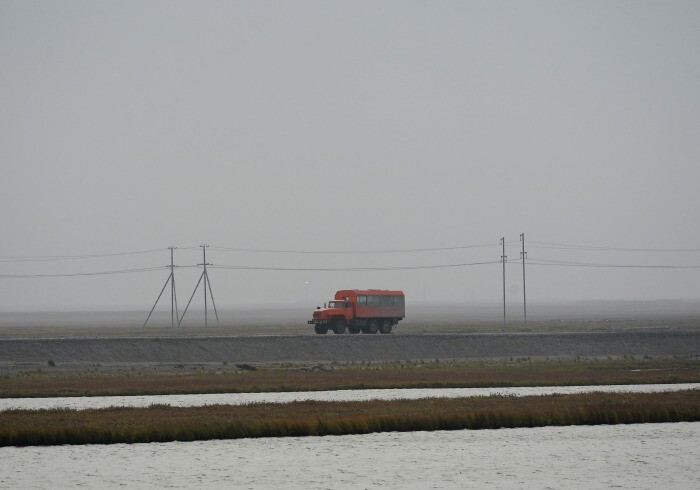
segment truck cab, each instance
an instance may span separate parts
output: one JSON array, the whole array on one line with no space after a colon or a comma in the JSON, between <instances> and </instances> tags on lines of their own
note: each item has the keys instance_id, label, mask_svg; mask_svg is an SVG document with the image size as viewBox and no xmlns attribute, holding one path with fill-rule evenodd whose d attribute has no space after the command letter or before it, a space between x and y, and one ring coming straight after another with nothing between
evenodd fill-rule
<instances>
[{"instance_id":1,"label":"truck cab","mask_svg":"<svg viewBox=\"0 0 700 490\"><path fill-rule=\"evenodd\" d=\"M313 312L312 319L309 323L314 324L316 333L321 334L327 333L330 327L335 334L341 334L345 332L346 327L352 320L354 316L353 305L352 301L340 300L332 300L323 308L319 307Z\"/></svg>"}]
</instances>

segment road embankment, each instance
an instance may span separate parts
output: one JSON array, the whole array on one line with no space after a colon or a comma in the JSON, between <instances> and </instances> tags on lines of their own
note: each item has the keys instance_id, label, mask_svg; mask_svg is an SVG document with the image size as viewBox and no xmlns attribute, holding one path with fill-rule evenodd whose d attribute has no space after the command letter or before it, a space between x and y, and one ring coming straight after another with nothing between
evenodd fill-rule
<instances>
[{"instance_id":1,"label":"road embankment","mask_svg":"<svg viewBox=\"0 0 700 490\"><path fill-rule=\"evenodd\" d=\"M424 335L260 336L123 338L27 339L12 339L0 340L0 365L45 365L49 361L59 364L117 363L121 364L243 362L254 363L307 362L330 362L456 359L483 359L525 357L686 356L700 356L700 332L628 332L481 334L444 334Z\"/></svg>"}]
</instances>

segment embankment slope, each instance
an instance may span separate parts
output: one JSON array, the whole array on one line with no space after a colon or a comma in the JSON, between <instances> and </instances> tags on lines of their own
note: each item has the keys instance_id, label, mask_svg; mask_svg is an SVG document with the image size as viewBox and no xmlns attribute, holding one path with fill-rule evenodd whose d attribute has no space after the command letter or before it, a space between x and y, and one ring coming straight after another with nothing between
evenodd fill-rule
<instances>
[{"instance_id":1,"label":"embankment slope","mask_svg":"<svg viewBox=\"0 0 700 490\"><path fill-rule=\"evenodd\" d=\"M50 360L57 364L128 363L140 364L236 362L257 363L302 362L329 362L452 359L475 359L519 357L548 357L663 356L700 356L700 332L588 332L574 333L461 334L322 336L256 336L123 338L25 339L0 339L0 365L8 366L27 365L45 365Z\"/></svg>"}]
</instances>

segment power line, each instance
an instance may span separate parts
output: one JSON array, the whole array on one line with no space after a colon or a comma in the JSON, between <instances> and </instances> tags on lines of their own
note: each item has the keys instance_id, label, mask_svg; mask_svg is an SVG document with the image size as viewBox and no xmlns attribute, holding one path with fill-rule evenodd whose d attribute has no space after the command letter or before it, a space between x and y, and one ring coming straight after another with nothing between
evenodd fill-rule
<instances>
[{"instance_id":1,"label":"power line","mask_svg":"<svg viewBox=\"0 0 700 490\"><path fill-rule=\"evenodd\" d=\"M221 265L211 266L211 268L219 269L238 270L255 270L278 271L293 271L316 272L341 272L364 271L382 271L405 270L433 269L448 268L452 268L502 263L499 259L498 261L490 261L467 263L446 264L432 265L410 266L371 267L324 268L282 267L250 266L226 265Z\"/></svg>"},{"instance_id":2,"label":"power line","mask_svg":"<svg viewBox=\"0 0 700 490\"><path fill-rule=\"evenodd\" d=\"M579 250L602 251L636 252L685 252L687 253L700 252L700 249L683 249L661 248L643 248L621 247L599 246L578 245L546 242L530 241L528 243L530 248L556 249L561 250Z\"/></svg>"},{"instance_id":3,"label":"power line","mask_svg":"<svg viewBox=\"0 0 700 490\"><path fill-rule=\"evenodd\" d=\"M119 270L76 273L50 274L1 274L0 278L37 278L60 277L94 276L101 275L123 274L130 273L146 272L166 269L166 266L156 267Z\"/></svg>"},{"instance_id":4,"label":"power line","mask_svg":"<svg viewBox=\"0 0 700 490\"><path fill-rule=\"evenodd\" d=\"M499 261L490 261L467 263L441 264L431 265L405 266L367 267L316 268L312 267L278 267L256 266L234 265L212 265L207 263L208 267L217 269L236 270L293 271L318 272L341 272L364 271L383 271L433 269L454 268L501 263L500 259ZM35 278L91 276L132 273L145 272L168 269L171 266L160 266L158 267L105 271L99 271L79 273L37 274L1 274L0 279ZM196 265L191 265L175 266L179 268L198 268L201 264ZM211 294L211 287L209 283L209 291ZM209 280L208 273L206 279Z\"/></svg>"},{"instance_id":5,"label":"power line","mask_svg":"<svg viewBox=\"0 0 700 490\"><path fill-rule=\"evenodd\" d=\"M314 250L292 249L275 249L232 247L209 247L213 250L230 252L251 253L309 254L374 254L413 253L472 249L499 246L500 242L494 243L470 244L440 247L370 250L366 249L350 250ZM677 248L642 248L584 245L536 241L528 241L529 247L534 248L566 250L612 251L627 252L670 252L693 253L700 252L700 249L694 248L683 249ZM10 263L16 262L76 260L124 256L162 252L165 248L151 249L110 253L88 254L59 255L21 256L0 256L0 262ZM520 240L505 241L505 246L520 246ZM201 248L197 246L179 247L180 250L193 250Z\"/></svg>"},{"instance_id":6,"label":"power line","mask_svg":"<svg viewBox=\"0 0 700 490\"><path fill-rule=\"evenodd\" d=\"M457 250L497 246L501 243L487 243L485 244L461 245L456 246L425 248L401 249L367 250L304 250L282 249L262 249L250 248L228 247L209 247L213 250L246 253L274 253L297 254L378 254L401 253L411 253L439 251Z\"/></svg>"},{"instance_id":7,"label":"power line","mask_svg":"<svg viewBox=\"0 0 700 490\"><path fill-rule=\"evenodd\" d=\"M55 256L0 256L0 262L22 262L45 261L76 260L109 257L144 254L159 252L163 252L163 249L152 249L150 250L146 250L112 253L75 255Z\"/></svg>"},{"instance_id":8,"label":"power line","mask_svg":"<svg viewBox=\"0 0 700 490\"><path fill-rule=\"evenodd\" d=\"M617 264L601 263L575 262L545 259L541 259L536 258L527 260L530 265L550 266L571 267L611 268L627 268L650 269L700 269L700 265L687 265L639 264Z\"/></svg>"}]
</instances>

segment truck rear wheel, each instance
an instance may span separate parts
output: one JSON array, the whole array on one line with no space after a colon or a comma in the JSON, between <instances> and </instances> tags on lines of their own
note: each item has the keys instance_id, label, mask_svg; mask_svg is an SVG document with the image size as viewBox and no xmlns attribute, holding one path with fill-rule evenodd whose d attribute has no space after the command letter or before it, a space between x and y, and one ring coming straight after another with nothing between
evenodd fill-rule
<instances>
[{"instance_id":1,"label":"truck rear wheel","mask_svg":"<svg viewBox=\"0 0 700 490\"><path fill-rule=\"evenodd\" d=\"M370 319L367 324L367 326L363 328L363 333L370 334L376 334L379 328L379 324L377 320L375 319Z\"/></svg>"},{"instance_id":2,"label":"truck rear wheel","mask_svg":"<svg viewBox=\"0 0 700 490\"><path fill-rule=\"evenodd\" d=\"M380 333L383 334L390 334L392 330L392 323L388 320L383 320L379 328Z\"/></svg>"},{"instance_id":3,"label":"truck rear wheel","mask_svg":"<svg viewBox=\"0 0 700 490\"><path fill-rule=\"evenodd\" d=\"M345 332L346 326L345 322L341 320L336 320L333 324L332 328L334 333L337 334L342 334Z\"/></svg>"},{"instance_id":4,"label":"truck rear wheel","mask_svg":"<svg viewBox=\"0 0 700 490\"><path fill-rule=\"evenodd\" d=\"M326 325L316 324L314 328L317 335L318 334L326 334L328 331L328 329Z\"/></svg>"}]
</instances>

